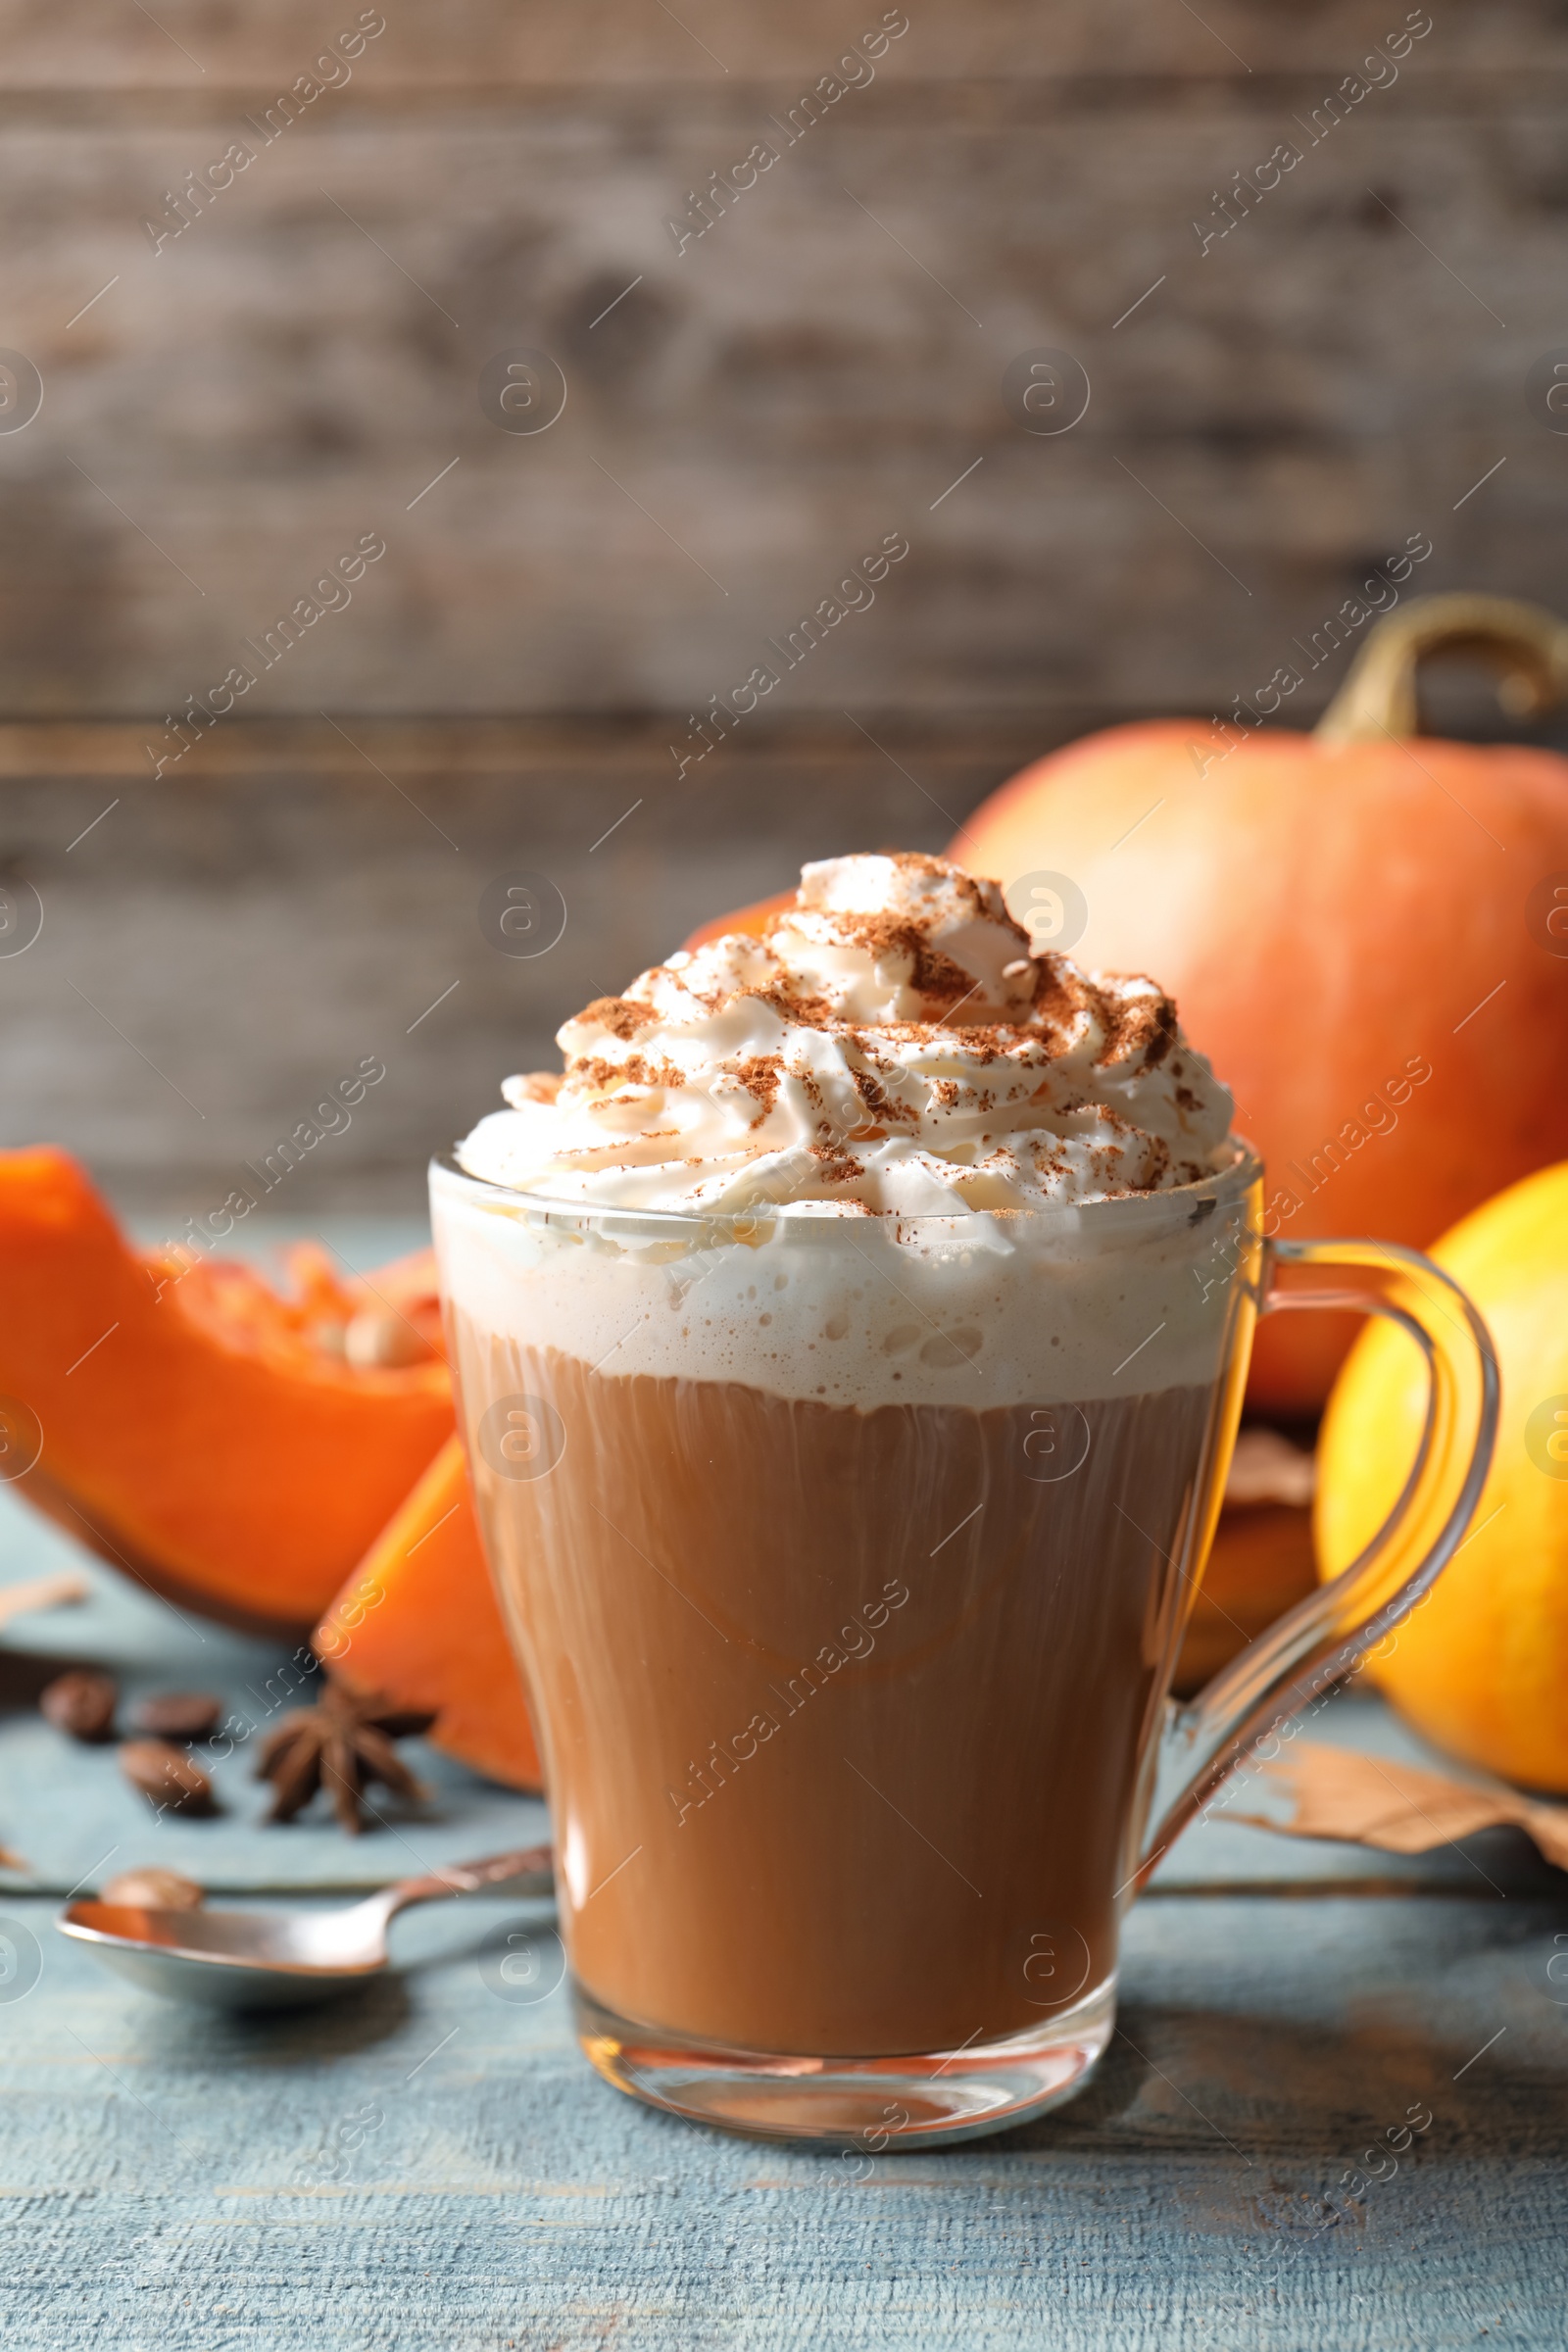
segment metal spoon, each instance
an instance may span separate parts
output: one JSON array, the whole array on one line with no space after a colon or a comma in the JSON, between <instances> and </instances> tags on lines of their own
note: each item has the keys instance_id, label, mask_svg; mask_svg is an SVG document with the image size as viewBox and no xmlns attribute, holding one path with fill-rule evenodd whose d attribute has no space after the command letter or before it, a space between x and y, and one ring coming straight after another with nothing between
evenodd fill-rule
<instances>
[{"instance_id":1,"label":"metal spoon","mask_svg":"<svg viewBox=\"0 0 1568 2352\"><path fill-rule=\"evenodd\" d=\"M334 1997L370 1980L388 1966L387 1926L394 1914L413 1904L514 1883L517 1893L546 1894L553 1889L552 1847L544 1844L440 1870L388 1886L348 1907L316 1912L152 1909L82 1900L69 1904L54 1924L61 1933L88 1946L111 1968L158 1995L222 2009L256 2009L304 2005Z\"/></svg>"}]
</instances>

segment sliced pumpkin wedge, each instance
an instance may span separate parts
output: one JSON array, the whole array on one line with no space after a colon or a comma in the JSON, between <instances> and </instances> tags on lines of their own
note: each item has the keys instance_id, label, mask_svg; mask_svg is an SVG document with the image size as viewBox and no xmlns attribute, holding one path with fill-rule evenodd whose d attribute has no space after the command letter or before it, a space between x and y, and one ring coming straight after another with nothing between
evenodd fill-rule
<instances>
[{"instance_id":1,"label":"sliced pumpkin wedge","mask_svg":"<svg viewBox=\"0 0 1568 2352\"><path fill-rule=\"evenodd\" d=\"M0 1153L0 1469L17 1493L132 1577L176 1604L248 1630L290 1634L312 1626L452 1429L453 1411L427 1260L406 1260L373 1283L356 1279L309 1245L296 1253L299 1296L286 1298L249 1266L181 1250L144 1253L129 1243L78 1162L53 1146Z\"/></svg>"}]
</instances>

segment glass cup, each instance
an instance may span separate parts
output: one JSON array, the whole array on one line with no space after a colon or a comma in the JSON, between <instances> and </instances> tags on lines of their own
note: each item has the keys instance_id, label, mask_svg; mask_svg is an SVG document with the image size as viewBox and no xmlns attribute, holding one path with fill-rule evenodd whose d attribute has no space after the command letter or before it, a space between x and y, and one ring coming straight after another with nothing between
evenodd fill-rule
<instances>
[{"instance_id":1,"label":"glass cup","mask_svg":"<svg viewBox=\"0 0 1568 2352\"><path fill-rule=\"evenodd\" d=\"M453 1362L483 1539L518 1659L550 1785L560 1908L584 2051L611 2083L679 2115L746 2132L867 2150L939 2144L1025 2121L1080 2089L1112 2032L1119 1917L1172 1838L1256 1741L1399 1623L1460 1543L1491 1458L1497 1382L1484 1325L1431 1261L1390 1245L1264 1240L1260 1163L1244 1149L1226 1173L1165 1193L992 1216L709 1216L555 1202L434 1166L431 1199ZM1259 1310L1348 1303L1397 1318L1426 1353L1432 1392L1424 1442L1393 1518L1358 1561L1278 1622L1184 1709L1167 1692L1223 1492ZM1289 1265L1335 1269L1334 1289L1280 1288Z\"/></svg>"}]
</instances>

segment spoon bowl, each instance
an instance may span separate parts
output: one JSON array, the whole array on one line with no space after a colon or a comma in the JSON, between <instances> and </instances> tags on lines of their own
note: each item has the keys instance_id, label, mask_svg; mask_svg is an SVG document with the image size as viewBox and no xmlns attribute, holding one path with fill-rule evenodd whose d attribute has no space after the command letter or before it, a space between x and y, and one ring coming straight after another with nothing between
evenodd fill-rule
<instances>
[{"instance_id":1,"label":"spoon bowl","mask_svg":"<svg viewBox=\"0 0 1568 2352\"><path fill-rule=\"evenodd\" d=\"M58 1931L91 1950L112 1970L159 1996L228 2010L271 2009L319 2003L353 1990L386 1971L389 1959L387 1929L393 1915L412 1904L509 1886L520 1893L544 1894L553 1890L552 1848L542 1845L441 1870L386 1887L350 1906L313 1912L146 1908L86 1899L69 1903L56 1922Z\"/></svg>"}]
</instances>

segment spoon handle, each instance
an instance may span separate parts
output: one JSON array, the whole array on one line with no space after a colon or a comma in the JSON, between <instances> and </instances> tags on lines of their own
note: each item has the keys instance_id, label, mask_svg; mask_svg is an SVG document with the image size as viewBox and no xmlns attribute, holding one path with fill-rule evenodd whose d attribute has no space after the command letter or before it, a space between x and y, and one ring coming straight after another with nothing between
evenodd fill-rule
<instances>
[{"instance_id":1,"label":"spoon handle","mask_svg":"<svg viewBox=\"0 0 1568 2352\"><path fill-rule=\"evenodd\" d=\"M475 1891L483 1887L520 1882L518 1893L548 1894L554 1886L553 1848L549 1842L478 1860L450 1865L427 1875L400 1882L386 1890L388 1915L411 1904Z\"/></svg>"}]
</instances>

